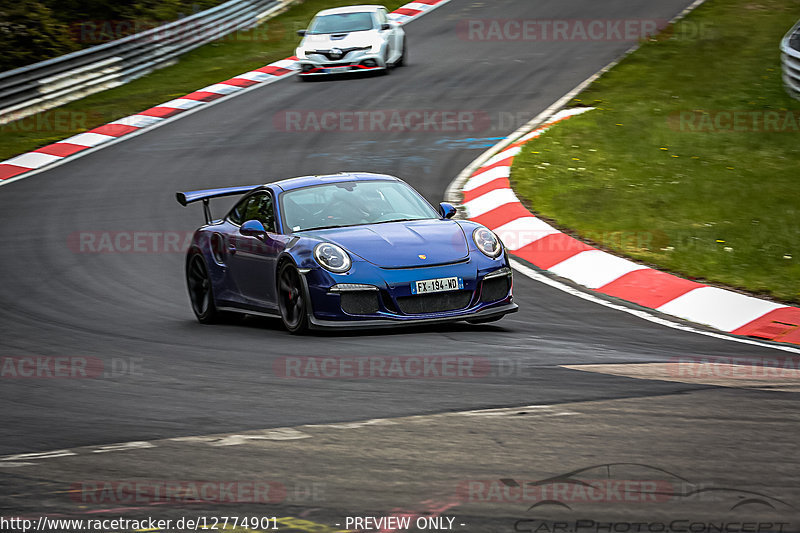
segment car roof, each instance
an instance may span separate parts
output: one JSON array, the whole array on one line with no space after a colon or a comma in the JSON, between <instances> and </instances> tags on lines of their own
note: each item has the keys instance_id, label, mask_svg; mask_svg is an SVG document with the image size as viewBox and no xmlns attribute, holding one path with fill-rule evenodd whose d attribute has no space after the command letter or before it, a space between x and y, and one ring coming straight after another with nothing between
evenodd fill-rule
<instances>
[{"instance_id":1,"label":"car roof","mask_svg":"<svg viewBox=\"0 0 800 533\"><path fill-rule=\"evenodd\" d=\"M374 12L384 7L380 5L354 5L352 6L348 6L323 10L317 13L316 17L317 16L351 13L368 12Z\"/></svg>"},{"instance_id":2,"label":"car roof","mask_svg":"<svg viewBox=\"0 0 800 533\"><path fill-rule=\"evenodd\" d=\"M322 175L305 176L285 179L268 184L279 187L282 191L287 191L310 186L350 181L403 181L398 178L389 175L363 172L342 172L342 173Z\"/></svg>"}]
</instances>

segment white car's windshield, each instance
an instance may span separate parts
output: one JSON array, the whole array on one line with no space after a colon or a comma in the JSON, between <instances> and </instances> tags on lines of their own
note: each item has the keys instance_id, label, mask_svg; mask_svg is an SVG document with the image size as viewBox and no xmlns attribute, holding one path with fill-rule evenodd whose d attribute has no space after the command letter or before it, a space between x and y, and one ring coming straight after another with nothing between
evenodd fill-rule
<instances>
[{"instance_id":1,"label":"white car's windshield","mask_svg":"<svg viewBox=\"0 0 800 533\"><path fill-rule=\"evenodd\" d=\"M404 183L391 181L349 181L308 187L290 191L281 195L282 212L285 229L293 232L318 229L409 220L417 220L438 218L439 214L423 199L414 191Z\"/></svg>"},{"instance_id":2,"label":"white car's windshield","mask_svg":"<svg viewBox=\"0 0 800 533\"><path fill-rule=\"evenodd\" d=\"M349 32L364 31L373 29L373 18L371 13L367 12L359 12L355 13L347 13L318 16L313 20L307 33L314 34L348 33Z\"/></svg>"}]
</instances>

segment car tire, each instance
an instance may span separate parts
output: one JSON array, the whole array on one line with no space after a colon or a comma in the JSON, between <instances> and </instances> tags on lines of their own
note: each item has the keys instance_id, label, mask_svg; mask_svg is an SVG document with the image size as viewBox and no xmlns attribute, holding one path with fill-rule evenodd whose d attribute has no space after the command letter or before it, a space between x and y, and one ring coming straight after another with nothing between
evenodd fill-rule
<instances>
[{"instance_id":1,"label":"car tire","mask_svg":"<svg viewBox=\"0 0 800 533\"><path fill-rule=\"evenodd\" d=\"M406 66L408 62L408 57L407 40L405 37L403 40L403 46L402 53L399 59L395 63L395 67L401 67Z\"/></svg>"},{"instance_id":2,"label":"car tire","mask_svg":"<svg viewBox=\"0 0 800 533\"><path fill-rule=\"evenodd\" d=\"M220 314L215 305L213 291L213 287L205 261L200 253L194 253L188 260L186 266L186 274L187 286L193 311L198 321L203 324L212 324L220 320Z\"/></svg>"},{"instance_id":3,"label":"car tire","mask_svg":"<svg viewBox=\"0 0 800 533\"><path fill-rule=\"evenodd\" d=\"M389 57L390 57L388 49L388 47L383 58L384 67L383 69L379 71L381 76L382 75L389 75L391 70L393 66L389 61Z\"/></svg>"},{"instance_id":4,"label":"car tire","mask_svg":"<svg viewBox=\"0 0 800 533\"><path fill-rule=\"evenodd\" d=\"M293 334L303 333L308 328L308 308L309 304L301 275L294 264L288 261L282 264L278 269L277 284L278 303L282 322L286 330Z\"/></svg>"}]
</instances>

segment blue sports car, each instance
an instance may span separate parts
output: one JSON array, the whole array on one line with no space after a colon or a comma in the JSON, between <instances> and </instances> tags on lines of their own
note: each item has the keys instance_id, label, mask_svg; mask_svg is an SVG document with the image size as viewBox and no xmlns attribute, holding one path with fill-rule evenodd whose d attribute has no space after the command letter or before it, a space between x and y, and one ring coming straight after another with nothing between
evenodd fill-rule
<instances>
[{"instance_id":1,"label":"blue sports car","mask_svg":"<svg viewBox=\"0 0 800 533\"><path fill-rule=\"evenodd\" d=\"M287 331L298 334L308 328L339 328L372 327L468 320L472 323L491 322L518 309L512 301L512 273L505 249L497 236L485 227L469 221L451 219L457 210L450 204L441 203L437 212L420 194L395 176L364 173L342 173L331 175L299 177L257 186L234 187L178 193L176 198L183 205L203 200L206 223L195 232L186 260L186 276L192 308L200 323L212 323L223 313L230 312L280 317ZM209 199L233 195L244 195L223 219L212 220Z\"/></svg>"}]
</instances>

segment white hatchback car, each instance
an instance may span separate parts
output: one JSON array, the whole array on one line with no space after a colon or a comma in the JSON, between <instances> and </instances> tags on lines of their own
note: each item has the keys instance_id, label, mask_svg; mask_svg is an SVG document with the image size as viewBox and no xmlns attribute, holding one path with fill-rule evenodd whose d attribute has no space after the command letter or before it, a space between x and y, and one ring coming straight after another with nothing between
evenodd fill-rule
<instances>
[{"instance_id":1,"label":"white hatchback car","mask_svg":"<svg viewBox=\"0 0 800 533\"><path fill-rule=\"evenodd\" d=\"M386 8L378 5L362 5L323 10L316 15L307 29L297 31L303 38L296 51L300 68L300 76L305 79L312 76L376 70L388 71L389 67L404 65L407 55L406 35L400 24L389 19Z\"/></svg>"}]
</instances>

